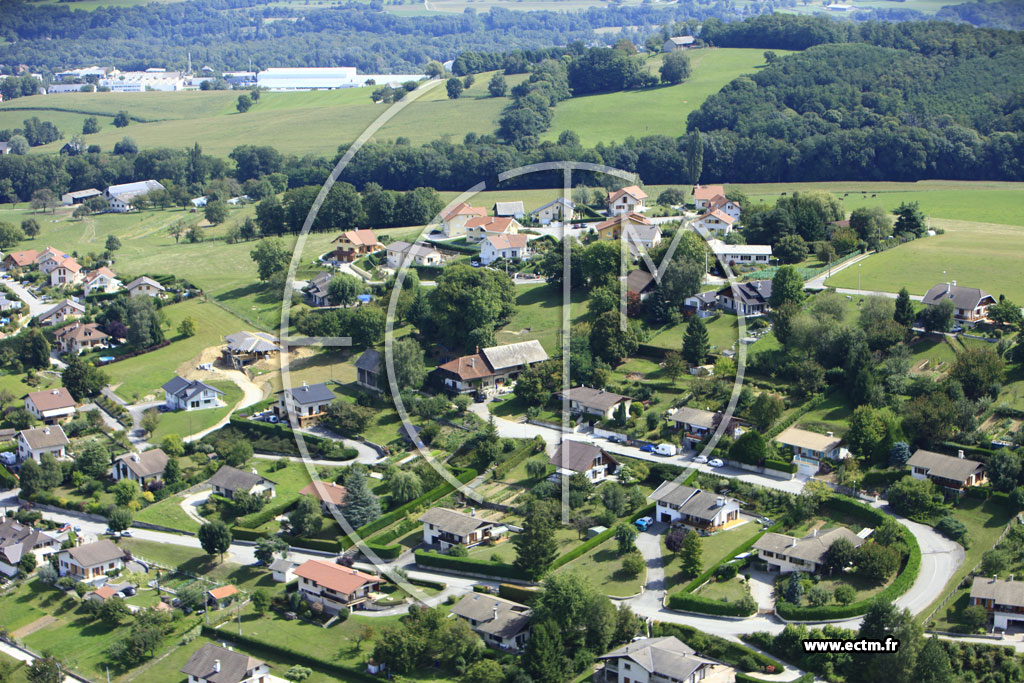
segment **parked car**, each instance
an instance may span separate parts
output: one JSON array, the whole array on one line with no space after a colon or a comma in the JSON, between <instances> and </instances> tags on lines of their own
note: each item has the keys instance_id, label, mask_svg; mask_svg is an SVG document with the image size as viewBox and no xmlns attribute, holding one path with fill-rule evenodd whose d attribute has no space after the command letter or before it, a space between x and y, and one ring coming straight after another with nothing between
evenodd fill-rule
<instances>
[{"instance_id":1,"label":"parked car","mask_svg":"<svg viewBox=\"0 0 1024 683\"><path fill-rule=\"evenodd\" d=\"M716 468L724 466L724 462L721 459L715 458L708 462L709 466Z\"/></svg>"},{"instance_id":2,"label":"parked car","mask_svg":"<svg viewBox=\"0 0 1024 683\"><path fill-rule=\"evenodd\" d=\"M651 453L656 453L656 447L652 444L644 444L640 449L641 451Z\"/></svg>"},{"instance_id":3,"label":"parked car","mask_svg":"<svg viewBox=\"0 0 1024 683\"><path fill-rule=\"evenodd\" d=\"M694 459L694 463L700 464L707 463L708 460L706 456L702 455L697 455Z\"/></svg>"},{"instance_id":4,"label":"parked car","mask_svg":"<svg viewBox=\"0 0 1024 683\"><path fill-rule=\"evenodd\" d=\"M124 597L130 597L136 595L136 587L129 585L123 588L120 592Z\"/></svg>"},{"instance_id":5,"label":"parked car","mask_svg":"<svg viewBox=\"0 0 1024 683\"><path fill-rule=\"evenodd\" d=\"M132 537L132 533L129 530L125 530L119 533L123 537Z\"/></svg>"},{"instance_id":6,"label":"parked car","mask_svg":"<svg viewBox=\"0 0 1024 683\"><path fill-rule=\"evenodd\" d=\"M678 451L677 447L673 444L669 443L662 443L657 446L655 450L659 455L672 456L676 455Z\"/></svg>"},{"instance_id":7,"label":"parked car","mask_svg":"<svg viewBox=\"0 0 1024 683\"><path fill-rule=\"evenodd\" d=\"M954 333L960 333L964 331L963 327L959 325L955 325L952 329L951 331Z\"/></svg>"},{"instance_id":8,"label":"parked car","mask_svg":"<svg viewBox=\"0 0 1024 683\"><path fill-rule=\"evenodd\" d=\"M266 419L267 422L271 423L276 424L280 422L280 418L276 415L269 415Z\"/></svg>"},{"instance_id":9,"label":"parked car","mask_svg":"<svg viewBox=\"0 0 1024 683\"><path fill-rule=\"evenodd\" d=\"M649 516L648 516L637 519L635 522L635 526L641 531L645 531L648 527L654 523L654 519Z\"/></svg>"},{"instance_id":10,"label":"parked car","mask_svg":"<svg viewBox=\"0 0 1024 683\"><path fill-rule=\"evenodd\" d=\"M169 407L165 404L159 404L156 409L160 412L167 412L169 411Z\"/></svg>"}]
</instances>

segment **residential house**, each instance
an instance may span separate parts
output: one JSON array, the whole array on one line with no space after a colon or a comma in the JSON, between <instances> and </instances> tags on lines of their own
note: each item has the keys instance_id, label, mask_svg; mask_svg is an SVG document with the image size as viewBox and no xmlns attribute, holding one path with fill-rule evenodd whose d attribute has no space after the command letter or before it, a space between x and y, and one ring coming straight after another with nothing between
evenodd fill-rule
<instances>
[{"instance_id":1,"label":"residential house","mask_svg":"<svg viewBox=\"0 0 1024 683\"><path fill-rule=\"evenodd\" d=\"M85 315L85 307L73 300L66 299L59 302L39 315L37 319L41 325L46 326L60 324L67 320Z\"/></svg>"},{"instance_id":2,"label":"residential house","mask_svg":"<svg viewBox=\"0 0 1024 683\"><path fill-rule=\"evenodd\" d=\"M699 211L706 211L713 208L713 201L718 197L725 197L725 190L723 185L695 185L692 190L695 208Z\"/></svg>"},{"instance_id":3,"label":"residential house","mask_svg":"<svg viewBox=\"0 0 1024 683\"><path fill-rule=\"evenodd\" d=\"M541 225L548 225L554 222L571 222L574 216L576 207L573 201L560 197L538 208L531 212L531 216L535 218Z\"/></svg>"},{"instance_id":4,"label":"residential house","mask_svg":"<svg viewBox=\"0 0 1024 683\"><path fill-rule=\"evenodd\" d=\"M471 243L480 242L489 236L502 235L517 235L522 226L516 219L508 217L488 217L472 218L466 221L466 240Z\"/></svg>"},{"instance_id":5,"label":"residential house","mask_svg":"<svg viewBox=\"0 0 1024 683\"><path fill-rule=\"evenodd\" d=\"M523 649L530 635L532 610L527 606L495 596L475 592L468 593L451 608L451 613L468 622L473 631L477 633L487 645L507 651L519 651Z\"/></svg>"},{"instance_id":6,"label":"residential house","mask_svg":"<svg viewBox=\"0 0 1024 683\"><path fill-rule=\"evenodd\" d=\"M113 585L107 584L86 593L83 597L83 601L85 600L102 603L113 597L118 596L118 590Z\"/></svg>"},{"instance_id":7,"label":"residential house","mask_svg":"<svg viewBox=\"0 0 1024 683\"><path fill-rule=\"evenodd\" d=\"M211 643L208 643L191 655L180 671L188 676L188 683L268 683L275 678L269 674L269 667L265 662L240 652Z\"/></svg>"},{"instance_id":8,"label":"residential house","mask_svg":"<svg viewBox=\"0 0 1024 683\"><path fill-rule=\"evenodd\" d=\"M356 608L371 599L371 595L383 581L380 577L364 573L353 568L344 567L333 562L312 559L306 561L295 570L294 574L299 577L299 591L310 604L322 604L325 613L336 615L342 607Z\"/></svg>"},{"instance_id":9,"label":"residential house","mask_svg":"<svg viewBox=\"0 0 1024 683\"><path fill-rule=\"evenodd\" d=\"M104 193L108 201L110 212L124 213L134 210L134 201L154 190L165 190L164 186L156 180L143 181L109 186Z\"/></svg>"},{"instance_id":10,"label":"residential house","mask_svg":"<svg viewBox=\"0 0 1024 683\"><path fill-rule=\"evenodd\" d=\"M33 416L47 424L52 425L72 416L76 411L77 403L66 388L61 387L42 391L31 392L25 396L25 407Z\"/></svg>"},{"instance_id":11,"label":"residential house","mask_svg":"<svg viewBox=\"0 0 1024 683\"><path fill-rule=\"evenodd\" d=\"M636 295L639 300L643 301L654 292L657 286L657 282L654 276L645 270L635 269L627 273L626 284L628 294Z\"/></svg>"},{"instance_id":12,"label":"residential house","mask_svg":"<svg viewBox=\"0 0 1024 683\"><path fill-rule=\"evenodd\" d=\"M39 254L36 250L27 250L8 253L4 258L2 263L5 270L9 271L18 268L24 268L33 266Z\"/></svg>"},{"instance_id":13,"label":"residential house","mask_svg":"<svg viewBox=\"0 0 1024 683\"><path fill-rule=\"evenodd\" d=\"M706 237L710 235L718 235L722 236L727 235L732 232L736 219L732 216L717 208L714 208L709 211L700 215L694 219L692 226L701 236Z\"/></svg>"},{"instance_id":14,"label":"residential house","mask_svg":"<svg viewBox=\"0 0 1024 683\"><path fill-rule=\"evenodd\" d=\"M793 454L793 461L797 466L797 473L801 475L814 476L818 471L821 462L826 459L833 460L841 460L849 457L849 451L841 446L841 439L837 437L831 432L822 434L805 430L791 426L775 437L774 441L789 448Z\"/></svg>"},{"instance_id":15,"label":"residential house","mask_svg":"<svg viewBox=\"0 0 1024 683\"><path fill-rule=\"evenodd\" d=\"M566 439L558 447L554 455L550 457L549 462L557 467L557 471L551 478L556 479L562 476L570 476L577 473L584 473L587 478L596 483L603 481L617 471L619 463L610 455L597 446L587 443Z\"/></svg>"},{"instance_id":16,"label":"residential house","mask_svg":"<svg viewBox=\"0 0 1024 683\"><path fill-rule=\"evenodd\" d=\"M362 387L374 391L383 391L385 385L382 380L386 382L386 378L381 377L381 354L376 350L372 348L367 348L356 361L355 366L357 370L357 384Z\"/></svg>"},{"instance_id":17,"label":"residential house","mask_svg":"<svg viewBox=\"0 0 1024 683\"><path fill-rule=\"evenodd\" d=\"M368 229L347 230L332 241L337 245L334 252L334 257L337 261L350 262L381 249L382 246L373 230Z\"/></svg>"},{"instance_id":18,"label":"residential house","mask_svg":"<svg viewBox=\"0 0 1024 683\"><path fill-rule=\"evenodd\" d=\"M326 271L322 271L309 280L305 288L305 290L309 296L313 305L319 307L330 306L329 289L329 285L335 274Z\"/></svg>"},{"instance_id":19,"label":"residential house","mask_svg":"<svg viewBox=\"0 0 1024 683\"><path fill-rule=\"evenodd\" d=\"M23 304L19 299L9 299L7 293L3 292L0 292L0 312L7 313L21 309Z\"/></svg>"},{"instance_id":20,"label":"residential house","mask_svg":"<svg viewBox=\"0 0 1024 683\"><path fill-rule=\"evenodd\" d=\"M528 239L526 235L510 234L487 235L480 243L480 262L484 265L489 265L499 259L509 259L516 260L529 258L531 251L528 245Z\"/></svg>"},{"instance_id":21,"label":"residential house","mask_svg":"<svg viewBox=\"0 0 1024 683\"><path fill-rule=\"evenodd\" d=\"M198 380L189 380L176 375L161 387L165 394L165 403L168 409L174 411L182 410L187 411L214 408L221 406L223 402L217 397L224 392Z\"/></svg>"},{"instance_id":22,"label":"residential house","mask_svg":"<svg viewBox=\"0 0 1024 683\"><path fill-rule=\"evenodd\" d=\"M102 346L111 338L100 329L98 323L84 323L76 321L55 331L55 341L60 352L77 355L84 350Z\"/></svg>"},{"instance_id":23,"label":"residential house","mask_svg":"<svg viewBox=\"0 0 1024 683\"><path fill-rule=\"evenodd\" d=\"M240 369L257 362L274 357L280 352L279 341L277 337L265 332L256 332L242 331L225 336L226 345L222 351L223 359L233 368Z\"/></svg>"},{"instance_id":24,"label":"residential house","mask_svg":"<svg viewBox=\"0 0 1024 683\"><path fill-rule=\"evenodd\" d=\"M40 462L43 454L50 454L59 460L67 457L67 448L70 442L60 425L52 425L18 431L18 462L23 462L30 458Z\"/></svg>"},{"instance_id":25,"label":"residential house","mask_svg":"<svg viewBox=\"0 0 1024 683\"><path fill-rule=\"evenodd\" d=\"M347 497L347 491L345 487L335 483L326 481L311 482L298 492L301 495L309 495L319 500L323 514L330 514L330 505L332 504L336 507L340 507L345 501Z\"/></svg>"},{"instance_id":26,"label":"residential house","mask_svg":"<svg viewBox=\"0 0 1024 683\"><path fill-rule=\"evenodd\" d=\"M229 584L228 585L217 587L206 592L206 604L212 609L222 609L231 603L239 593L236 586Z\"/></svg>"},{"instance_id":27,"label":"residential house","mask_svg":"<svg viewBox=\"0 0 1024 683\"><path fill-rule=\"evenodd\" d=\"M662 52L666 53L676 51L680 51L694 46L695 38L688 35L686 36L670 37L663 43Z\"/></svg>"},{"instance_id":28,"label":"residential house","mask_svg":"<svg viewBox=\"0 0 1024 683\"><path fill-rule=\"evenodd\" d=\"M105 580L107 573L118 570L123 568L126 555L124 551L109 540L100 540L61 551L58 555L58 571L61 576L70 576L77 580L90 583L99 580Z\"/></svg>"},{"instance_id":29,"label":"residential house","mask_svg":"<svg viewBox=\"0 0 1024 683\"><path fill-rule=\"evenodd\" d=\"M752 265L767 266L772 256L772 247L768 245L731 245L714 238L707 240L707 244L723 264L730 266L743 265Z\"/></svg>"},{"instance_id":30,"label":"residential house","mask_svg":"<svg viewBox=\"0 0 1024 683\"><path fill-rule=\"evenodd\" d=\"M816 530L801 539L778 533L765 533L752 547L757 551L760 559L766 563L770 572L788 573L798 571L816 574L822 569L821 565L828 550L838 539L848 540L854 548L861 546L866 540L844 527L839 527L820 533Z\"/></svg>"},{"instance_id":31,"label":"residential house","mask_svg":"<svg viewBox=\"0 0 1024 683\"><path fill-rule=\"evenodd\" d=\"M701 318L706 318L714 315L718 306L718 292L711 290L697 293L684 299L684 303L683 308L684 312L695 315Z\"/></svg>"},{"instance_id":32,"label":"residential house","mask_svg":"<svg viewBox=\"0 0 1024 683\"><path fill-rule=\"evenodd\" d=\"M987 480L983 463L965 458L963 450L958 451L958 458L920 449L918 449L907 462L913 477L919 479L931 479L937 486L958 491L962 491L968 487L980 485Z\"/></svg>"},{"instance_id":33,"label":"residential house","mask_svg":"<svg viewBox=\"0 0 1024 683\"><path fill-rule=\"evenodd\" d=\"M81 281L83 274L81 265L74 258L70 256L56 263L56 264L50 272L50 285L53 287L64 287L74 285Z\"/></svg>"},{"instance_id":34,"label":"residential house","mask_svg":"<svg viewBox=\"0 0 1024 683\"><path fill-rule=\"evenodd\" d=\"M142 276L129 283L126 287L130 297L134 298L140 296L160 297L166 290L160 283L146 276Z\"/></svg>"},{"instance_id":35,"label":"residential house","mask_svg":"<svg viewBox=\"0 0 1024 683\"><path fill-rule=\"evenodd\" d=\"M480 207L474 207L464 202L462 202L443 215L441 227L443 234L447 237L455 237L466 234L466 222L473 218L483 218L487 216L487 209Z\"/></svg>"},{"instance_id":36,"label":"residential house","mask_svg":"<svg viewBox=\"0 0 1024 683\"><path fill-rule=\"evenodd\" d=\"M505 202L496 202L492 208L494 216L499 217L505 217L512 218L516 220L521 220L525 214L524 202L520 201L507 201Z\"/></svg>"},{"instance_id":37,"label":"residential house","mask_svg":"<svg viewBox=\"0 0 1024 683\"><path fill-rule=\"evenodd\" d=\"M397 270L405 264L412 266L442 266L443 258L441 253L432 247L425 245L413 244L403 241L396 241L386 245L387 267L393 270Z\"/></svg>"},{"instance_id":38,"label":"residential house","mask_svg":"<svg viewBox=\"0 0 1024 683\"><path fill-rule=\"evenodd\" d=\"M86 274L84 281L84 292L86 296L99 293L108 293L116 291L123 285L113 271L104 265Z\"/></svg>"},{"instance_id":39,"label":"residential house","mask_svg":"<svg viewBox=\"0 0 1024 683\"><path fill-rule=\"evenodd\" d=\"M673 636L638 639L596 659L605 666L595 672L593 680L602 683L733 683L736 677L733 669L718 662L696 655L694 650Z\"/></svg>"},{"instance_id":40,"label":"residential house","mask_svg":"<svg viewBox=\"0 0 1024 683\"><path fill-rule=\"evenodd\" d=\"M985 608L992 620L993 628L1005 631L1013 624L1019 628L1024 620L1024 582L1009 580L1000 580L993 577L974 576L969 598L971 605L979 605Z\"/></svg>"},{"instance_id":41,"label":"residential house","mask_svg":"<svg viewBox=\"0 0 1024 683\"><path fill-rule=\"evenodd\" d=\"M0 142L0 156L10 154L11 152L11 148L10 143L6 142ZM2 102L2 95L0 95L0 102Z\"/></svg>"},{"instance_id":42,"label":"residential house","mask_svg":"<svg viewBox=\"0 0 1024 683\"><path fill-rule=\"evenodd\" d=\"M142 489L155 481L161 480L167 465L169 457L162 449L157 448L139 452L127 453L115 458L111 470L111 476L114 480L127 479L138 483Z\"/></svg>"},{"instance_id":43,"label":"residential house","mask_svg":"<svg viewBox=\"0 0 1024 683\"><path fill-rule=\"evenodd\" d=\"M31 526L17 522L13 517L5 517L0 524L0 572L8 577L14 577L18 572L18 567L23 557L29 554L35 555L37 563L53 552L60 550L61 544L58 539Z\"/></svg>"},{"instance_id":44,"label":"residential house","mask_svg":"<svg viewBox=\"0 0 1024 683\"><path fill-rule=\"evenodd\" d=\"M719 413L684 406L677 409L669 418L675 428L683 431L687 447L694 448L711 434L721 422L723 416Z\"/></svg>"},{"instance_id":45,"label":"residential house","mask_svg":"<svg viewBox=\"0 0 1024 683\"><path fill-rule=\"evenodd\" d=\"M222 465L208 481L212 487L213 493L228 498L233 498L236 492L243 492L255 495L261 495L269 499L274 498L276 493L276 482L263 477L253 468L250 473L227 465Z\"/></svg>"},{"instance_id":46,"label":"residential house","mask_svg":"<svg viewBox=\"0 0 1024 683\"><path fill-rule=\"evenodd\" d=\"M654 492L648 496L648 500L656 502L655 520L671 524L679 524L707 531L715 531L730 525L740 519L740 505L738 501L721 495L668 481L664 481Z\"/></svg>"},{"instance_id":47,"label":"residential house","mask_svg":"<svg viewBox=\"0 0 1024 683\"><path fill-rule=\"evenodd\" d=\"M468 548L500 538L506 531L505 527L494 522L477 517L475 513L469 514L446 508L434 507L426 510L418 519L423 525L423 541L425 545L438 547L443 552L447 552L452 546L461 545Z\"/></svg>"},{"instance_id":48,"label":"residential house","mask_svg":"<svg viewBox=\"0 0 1024 683\"><path fill-rule=\"evenodd\" d=\"M282 583L289 583L295 578L294 571L298 565L294 562L285 558L277 558L268 566L272 573L272 577L275 582Z\"/></svg>"},{"instance_id":49,"label":"residential house","mask_svg":"<svg viewBox=\"0 0 1024 683\"><path fill-rule=\"evenodd\" d=\"M94 197L98 197L104 194L97 189L93 188L65 193L61 197L61 201L64 206L71 206L80 204Z\"/></svg>"},{"instance_id":50,"label":"residential house","mask_svg":"<svg viewBox=\"0 0 1024 683\"><path fill-rule=\"evenodd\" d=\"M978 288L958 286L955 280L950 283L938 284L929 289L922 299L922 303L927 306L935 306L944 301L951 301L953 305L953 319L966 327L972 327L987 318L989 308L998 302L992 295Z\"/></svg>"},{"instance_id":51,"label":"residential house","mask_svg":"<svg viewBox=\"0 0 1024 683\"><path fill-rule=\"evenodd\" d=\"M63 252L52 247L46 247L36 258L35 263L41 272L49 275L60 263L66 259L71 258L70 254Z\"/></svg>"},{"instance_id":52,"label":"residential house","mask_svg":"<svg viewBox=\"0 0 1024 683\"><path fill-rule=\"evenodd\" d=\"M642 246L644 251L648 251L661 243L662 235L660 227L654 224L645 217L635 213L619 214L594 226L600 240L613 240L626 239L629 246L631 256L635 261L640 255Z\"/></svg>"},{"instance_id":53,"label":"residential house","mask_svg":"<svg viewBox=\"0 0 1024 683\"><path fill-rule=\"evenodd\" d=\"M568 399L570 406L570 412L577 416L595 416L601 419L611 420L621 404L628 415L633 398L604 390L581 386L558 393L560 397Z\"/></svg>"},{"instance_id":54,"label":"residential house","mask_svg":"<svg viewBox=\"0 0 1024 683\"><path fill-rule=\"evenodd\" d=\"M325 414L328 405L338 397L323 383L309 385L304 382L301 387L294 387L278 392L278 399L273 409L275 414L283 421L290 421L289 401L299 425L303 427L316 422Z\"/></svg>"},{"instance_id":55,"label":"residential house","mask_svg":"<svg viewBox=\"0 0 1024 683\"><path fill-rule=\"evenodd\" d=\"M497 391L519 376L524 369L542 361L548 360L548 355L537 340L528 341L486 348L474 354L460 357L441 365L435 371L439 376L446 389L459 393L481 392L485 393Z\"/></svg>"},{"instance_id":56,"label":"residential house","mask_svg":"<svg viewBox=\"0 0 1024 683\"><path fill-rule=\"evenodd\" d=\"M759 316L770 310L769 302L772 290L772 280L753 280L745 282L736 283L718 290L717 295L718 308L737 315L752 316Z\"/></svg>"},{"instance_id":57,"label":"residential house","mask_svg":"<svg viewBox=\"0 0 1024 683\"><path fill-rule=\"evenodd\" d=\"M635 185L631 185L609 193L607 200L607 216L627 215L633 213L643 213L647 208L644 201L649 197L642 189Z\"/></svg>"}]
</instances>

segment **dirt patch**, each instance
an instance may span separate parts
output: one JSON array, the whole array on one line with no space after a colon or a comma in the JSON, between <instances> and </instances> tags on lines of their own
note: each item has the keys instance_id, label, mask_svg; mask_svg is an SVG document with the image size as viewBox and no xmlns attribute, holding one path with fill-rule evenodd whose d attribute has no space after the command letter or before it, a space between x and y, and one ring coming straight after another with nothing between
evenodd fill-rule
<instances>
[{"instance_id":1,"label":"dirt patch","mask_svg":"<svg viewBox=\"0 0 1024 683\"><path fill-rule=\"evenodd\" d=\"M643 373L637 373L628 373L626 376L627 380L636 381L642 380L647 376Z\"/></svg>"},{"instance_id":2,"label":"dirt patch","mask_svg":"<svg viewBox=\"0 0 1024 683\"><path fill-rule=\"evenodd\" d=\"M50 615L46 615L19 629L10 634L16 639L21 639L59 620L58 618Z\"/></svg>"}]
</instances>

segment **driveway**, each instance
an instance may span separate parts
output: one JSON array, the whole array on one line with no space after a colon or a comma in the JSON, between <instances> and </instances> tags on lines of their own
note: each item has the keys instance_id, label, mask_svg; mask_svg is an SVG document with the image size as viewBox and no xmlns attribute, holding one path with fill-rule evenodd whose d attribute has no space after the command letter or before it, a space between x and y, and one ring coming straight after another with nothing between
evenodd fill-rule
<instances>
[{"instance_id":1,"label":"driveway","mask_svg":"<svg viewBox=\"0 0 1024 683\"><path fill-rule=\"evenodd\" d=\"M27 306L30 316L33 318L51 308L55 305L55 302L42 302L25 287L10 279L1 281L11 291Z\"/></svg>"},{"instance_id":2,"label":"driveway","mask_svg":"<svg viewBox=\"0 0 1024 683\"><path fill-rule=\"evenodd\" d=\"M147 410L151 409L163 404L165 402L161 400L140 403L126 406L133 423L128 433L129 440L138 450L144 450L150 446L146 434L142 428L141 422L144 414Z\"/></svg>"}]
</instances>

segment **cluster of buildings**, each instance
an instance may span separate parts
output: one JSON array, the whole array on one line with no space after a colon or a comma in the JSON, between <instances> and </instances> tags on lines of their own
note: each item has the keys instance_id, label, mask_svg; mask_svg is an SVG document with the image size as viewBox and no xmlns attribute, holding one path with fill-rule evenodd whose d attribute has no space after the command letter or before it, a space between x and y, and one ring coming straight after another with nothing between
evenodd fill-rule
<instances>
[{"instance_id":1,"label":"cluster of buildings","mask_svg":"<svg viewBox=\"0 0 1024 683\"><path fill-rule=\"evenodd\" d=\"M65 206L77 206L95 198L102 198L106 200L108 211L116 213L126 213L135 209L135 203L137 199L153 191L166 189L161 183L155 180L147 180L108 186L104 191L91 188L64 193L61 197L61 203Z\"/></svg>"},{"instance_id":2,"label":"cluster of buildings","mask_svg":"<svg viewBox=\"0 0 1024 683\"><path fill-rule=\"evenodd\" d=\"M440 365L434 372L441 386L451 393L476 393L486 395L501 391L525 369L549 358L541 344L535 340L484 348L475 353L458 357Z\"/></svg>"}]
</instances>

